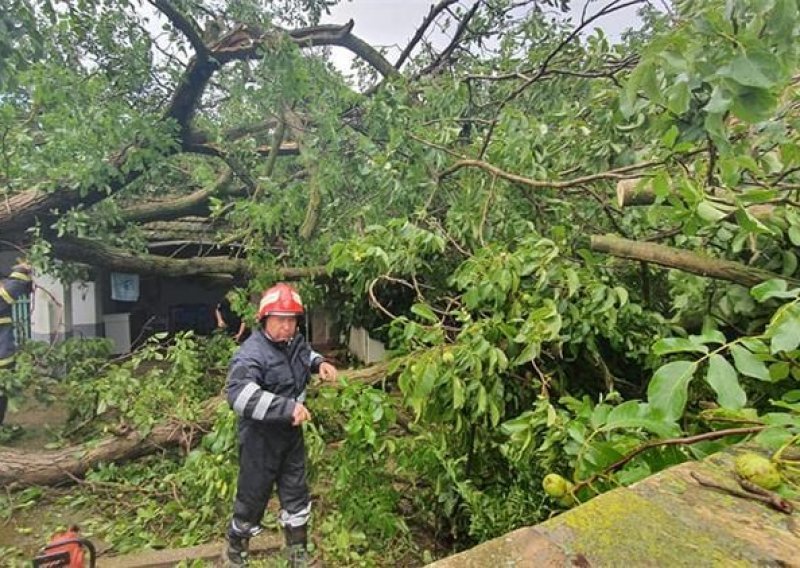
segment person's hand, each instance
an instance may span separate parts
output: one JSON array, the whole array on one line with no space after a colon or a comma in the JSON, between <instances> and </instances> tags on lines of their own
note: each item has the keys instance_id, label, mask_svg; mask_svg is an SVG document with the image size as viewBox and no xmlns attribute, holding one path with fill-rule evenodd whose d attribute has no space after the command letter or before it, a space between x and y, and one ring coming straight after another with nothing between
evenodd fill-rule
<instances>
[{"instance_id":1,"label":"person's hand","mask_svg":"<svg viewBox=\"0 0 800 568\"><path fill-rule=\"evenodd\" d=\"M219 306L215 309L215 314L216 324L217 328L223 329L227 327L220 310Z\"/></svg>"},{"instance_id":2,"label":"person's hand","mask_svg":"<svg viewBox=\"0 0 800 568\"><path fill-rule=\"evenodd\" d=\"M327 362L320 363L319 372L320 378L324 381L335 381L337 377L337 369L331 364Z\"/></svg>"},{"instance_id":3,"label":"person's hand","mask_svg":"<svg viewBox=\"0 0 800 568\"><path fill-rule=\"evenodd\" d=\"M242 321L239 327L239 329L234 339L237 343L241 343L243 337L247 329L246 325L244 321Z\"/></svg>"},{"instance_id":4,"label":"person's hand","mask_svg":"<svg viewBox=\"0 0 800 568\"><path fill-rule=\"evenodd\" d=\"M293 419L292 426L298 426L304 422L311 420L311 415L307 408L300 402L296 402L293 412Z\"/></svg>"}]
</instances>

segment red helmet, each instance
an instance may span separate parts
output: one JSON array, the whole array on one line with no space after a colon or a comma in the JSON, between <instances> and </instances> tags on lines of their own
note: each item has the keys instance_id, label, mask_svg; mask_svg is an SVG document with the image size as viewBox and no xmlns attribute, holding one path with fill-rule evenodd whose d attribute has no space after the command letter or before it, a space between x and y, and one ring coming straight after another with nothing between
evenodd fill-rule
<instances>
[{"instance_id":1,"label":"red helmet","mask_svg":"<svg viewBox=\"0 0 800 568\"><path fill-rule=\"evenodd\" d=\"M264 292L260 301L258 313L258 321L270 315L297 316L303 315L304 311L302 301L300 296L293 287L285 283L279 283Z\"/></svg>"}]
</instances>

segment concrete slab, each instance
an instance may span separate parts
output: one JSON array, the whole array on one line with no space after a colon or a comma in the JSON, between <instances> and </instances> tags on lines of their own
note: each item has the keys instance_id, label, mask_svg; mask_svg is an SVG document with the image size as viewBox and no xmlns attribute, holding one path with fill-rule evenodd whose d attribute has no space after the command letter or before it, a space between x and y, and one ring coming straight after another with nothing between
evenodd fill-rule
<instances>
[{"instance_id":1,"label":"concrete slab","mask_svg":"<svg viewBox=\"0 0 800 568\"><path fill-rule=\"evenodd\" d=\"M436 568L484 567L503 568L550 567L699 567L800 566L800 512L789 515L774 510L760 502L733 496L699 485L691 475L692 471L723 485L736 486L732 474L735 455L743 449L733 449L699 462L688 462L661 472L629 487L616 489L536 526L521 529L429 565Z\"/></svg>"}]
</instances>

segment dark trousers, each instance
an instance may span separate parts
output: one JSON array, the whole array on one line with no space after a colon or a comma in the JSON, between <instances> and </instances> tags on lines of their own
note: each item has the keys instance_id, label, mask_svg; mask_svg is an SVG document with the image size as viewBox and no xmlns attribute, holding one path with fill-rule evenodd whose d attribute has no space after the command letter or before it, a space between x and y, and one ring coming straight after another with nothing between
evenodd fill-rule
<instances>
[{"instance_id":1,"label":"dark trousers","mask_svg":"<svg viewBox=\"0 0 800 568\"><path fill-rule=\"evenodd\" d=\"M8 397L4 392L0 391L0 424L1 426L4 422L5 415L8 407ZM15 367L13 360L11 364L4 367L0 367L2 369L13 371Z\"/></svg>"},{"instance_id":2,"label":"dark trousers","mask_svg":"<svg viewBox=\"0 0 800 568\"><path fill-rule=\"evenodd\" d=\"M309 504L309 494L306 480L304 439L302 429L283 425L265 425L252 422L241 426L239 434L239 470L237 491L234 507L234 518L253 524L260 524L269 499L276 484L279 499L282 509L289 515L305 510Z\"/></svg>"}]
</instances>

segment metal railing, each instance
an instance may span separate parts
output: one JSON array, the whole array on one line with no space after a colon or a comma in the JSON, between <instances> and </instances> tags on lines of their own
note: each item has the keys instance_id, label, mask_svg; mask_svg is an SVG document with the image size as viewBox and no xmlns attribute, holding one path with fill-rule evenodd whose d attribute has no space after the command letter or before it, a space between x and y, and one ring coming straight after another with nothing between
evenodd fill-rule
<instances>
[{"instance_id":1,"label":"metal railing","mask_svg":"<svg viewBox=\"0 0 800 568\"><path fill-rule=\"evenodd\" d=\"M20 296L12 306L12 315L14 334L17 345L21 345L26 341L31 340L31 300L30 296Z\"/></svg>"}]
</instances>

